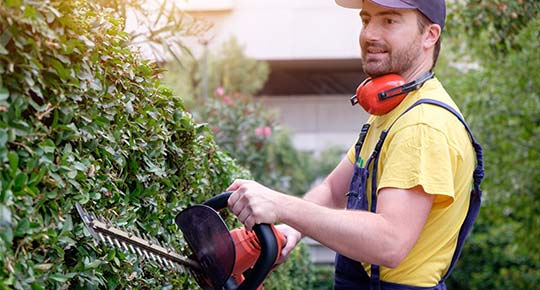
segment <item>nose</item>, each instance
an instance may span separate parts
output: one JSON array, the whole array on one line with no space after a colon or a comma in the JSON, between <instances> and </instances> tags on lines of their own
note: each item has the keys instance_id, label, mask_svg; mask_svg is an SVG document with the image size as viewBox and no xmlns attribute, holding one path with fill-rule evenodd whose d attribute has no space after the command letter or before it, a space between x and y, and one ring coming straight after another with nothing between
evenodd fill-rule
<instances>
[{"instance_id":1,"label":"nose","mask_svg":"<svg viewBox=\"0 0 540 290\"><path fill-rule=\"evenodd\" d=\"M363 25L360 32L360 38L369 41L375 41L380 39L380 30L375 23L369 23L364 25Z\"/></svg>"}]
</instances>

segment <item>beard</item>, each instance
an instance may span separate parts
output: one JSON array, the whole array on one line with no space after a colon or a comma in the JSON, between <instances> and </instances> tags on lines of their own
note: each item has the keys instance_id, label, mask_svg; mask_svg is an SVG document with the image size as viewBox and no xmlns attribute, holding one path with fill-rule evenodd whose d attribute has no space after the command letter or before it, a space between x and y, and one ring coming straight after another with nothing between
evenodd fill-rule
<instances>
[{"instance_id":1,"label":"beard","mask_svg":"<svg viewBox=\"0 0 540 290\"><path fill-rule=\"evenodd\" d=\"M362 46L362 66L365 73L372 78L392 73L402 75L413 67L414 63L418 60L421 54L421 45L419 37L417 37L407 44L393 50L392 50L384 43L365 42ZM383 58L378 58L368 57L367 50L385 51L385 54Z\"/></svg>"}]
</instances>

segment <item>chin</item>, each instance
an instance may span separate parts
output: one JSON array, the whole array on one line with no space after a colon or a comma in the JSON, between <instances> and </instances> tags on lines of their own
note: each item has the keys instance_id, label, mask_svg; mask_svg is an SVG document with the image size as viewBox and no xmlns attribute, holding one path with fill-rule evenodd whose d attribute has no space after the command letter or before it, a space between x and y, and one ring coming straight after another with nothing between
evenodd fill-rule
<instances>
[{"instance_id":1,"label":"chin","mask_svg":"<svg viewBox=\"0 0 540 290\"><path fill-rule=\"evenodd\" d=\"M389 74L394 73L388 70L376 70L364 69L364 71L369 77L373 78Z\"/></svg>"},{"instance_id":2,"label":"chin","mask_svg":"<svg viewBox=\"0 0 540 290\"><path fill-rule=\"evenodd\" d=\"M386 67L382 67L381 65L377 65L373 63L363 64L363 70L368 76L373 77L371 78L376 77L392 73L394 73L392 70Z\"/></svg>"}]
</instances>

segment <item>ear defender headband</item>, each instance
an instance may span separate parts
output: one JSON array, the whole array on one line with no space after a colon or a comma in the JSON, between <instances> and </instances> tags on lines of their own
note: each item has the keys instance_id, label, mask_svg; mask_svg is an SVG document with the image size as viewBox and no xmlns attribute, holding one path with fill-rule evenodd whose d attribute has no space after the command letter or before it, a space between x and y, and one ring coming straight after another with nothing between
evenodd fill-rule
<instances>
[{"instance_id":1,"label":"ear defender headband","mask_svg":"<svg viewBox=\"0 0 540 290\"><path fill-rule=\"evenodd\" d=\"M374 78L368 78L361 83L358 87L355 95L350 98L351 104L354 105L359 104L369 113L373 115L384 115L396 107L406 97L408 93L418 89L428 80L434 77L434 73L429 71L416 80L406 83L402 77L396 74L389 74Z\"/></svg>"}]
</instances>

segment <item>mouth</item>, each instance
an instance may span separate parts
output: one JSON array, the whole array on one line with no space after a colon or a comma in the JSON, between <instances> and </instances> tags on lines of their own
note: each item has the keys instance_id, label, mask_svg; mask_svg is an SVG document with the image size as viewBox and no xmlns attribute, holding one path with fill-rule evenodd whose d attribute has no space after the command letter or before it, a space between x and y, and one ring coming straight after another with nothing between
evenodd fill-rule
<instances>
[{"instance_id":1,"label":"mouth","mask_svg":"<svg viewBox=\"0 0 540 290\"><path fill-rule=\"evenodd\" d=\"M368 41L362 42L361 40L360 45L362 49L362 54L364 59L369 62L377 62L387 58L390 52L387 46L384 42L378 42Z\"/></svg>"},{"instance_id":2,"label":"mouth","mask_svg":"<svg viewBox=\"0 0 540 290\"><path fill-rule=\"evenodd\" d=\"M366 50L366 54L382 54L387 53L389 52L385 49L381 47L373 46L368 46Z\"/></svg>"}]
</instances>

